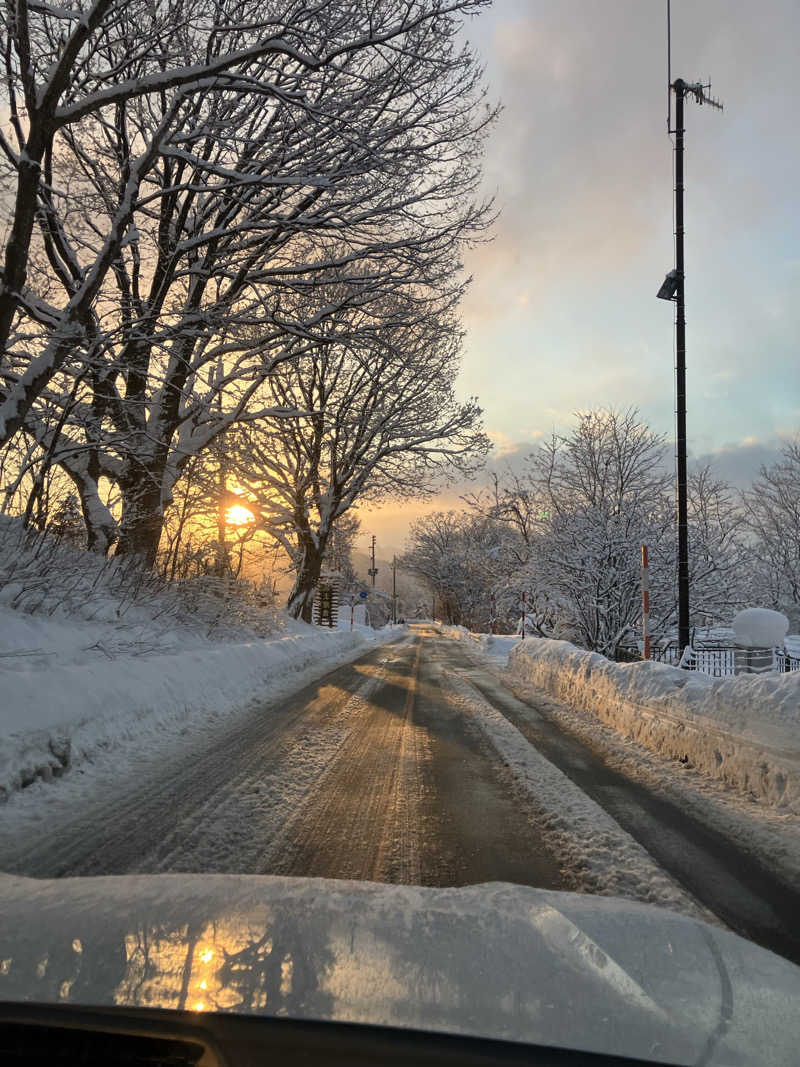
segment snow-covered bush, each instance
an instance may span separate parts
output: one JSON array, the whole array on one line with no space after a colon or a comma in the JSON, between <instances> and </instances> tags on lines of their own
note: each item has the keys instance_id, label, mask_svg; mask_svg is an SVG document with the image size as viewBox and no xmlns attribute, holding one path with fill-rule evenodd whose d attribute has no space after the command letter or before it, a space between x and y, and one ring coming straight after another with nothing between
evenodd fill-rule
<instances>
[{"instance_id":1,"label":"snow-covered bush","mask_svg":"<svg viewBox=\"0 0 800 1067\"><path fill-rule=\"evenodd\" d=\"M19 520L0 515L0 605L29 614L103 622L128 634L125 642L133 652L136 647L135 629L146 622L151 641L154 622L163 632L176 627L196 633L230 638L272 634L282 627L280 615L270 591L247 582L204 576L170 583L133 558L105 558L73 547L52 537L25 528Z\"/></svg>"}]
</instances>

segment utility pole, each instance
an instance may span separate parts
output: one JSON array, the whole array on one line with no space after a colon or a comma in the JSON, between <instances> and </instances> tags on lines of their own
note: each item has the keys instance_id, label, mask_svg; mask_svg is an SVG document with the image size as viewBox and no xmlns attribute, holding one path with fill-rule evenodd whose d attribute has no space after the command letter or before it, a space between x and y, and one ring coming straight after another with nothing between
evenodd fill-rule
<instances>
[{"instance_id":1,"label":"utility pole","mask_svg":"<svg viewBox=\"0 0 800 1067\"><path fill-rule=\"evenodd\" d=\"M371 559L372 565L368 572L368 573L371 578L373 588L375 587L376 581L375 581L378 570L375 564L375 554L376 536L372 534L371 543Z\"/></svg>"},{"instance_id":2,"label":"utility pole","mask_svg":"<svg viewBox=\"0 0 800 1067\"><path fill-rule=\"evenodd\" d=\"M671 106L668 106L668 132L675 135L675 268L669 272L657 295L661 299L674 301L676 305L676 437L678 552L678 642L681 655L690 642L689 574L688 551L688 496L687 473L685 291L684 250L684 102L688 94L693 96L698 105L707 104L722 111L723 105L705 92L711 88L710 83L687 83L681 78L671 81L670 9L668 1L667 9L668 49L668 92L671 105L671 92L675 93L675 127L671 129Z\"/></svg>"},{"instance_id":3,"label":"utility pole","mask_svg":"<svg viewBox=\"0 0 800 1067\"><path fill-rule=\"evenodd\" d=\"M675 83L676 106L675 177L675 258L677 276L676 303L676 381L678 554L678 640L681 653L689 643L688 499L686 423L686 377L684 255L684 177L683 173L684 151L684 82L679 78Z\"/></svg>"},{"instance_id":4,"label":"utility pole","mask_svg":"<svg viewBox=\"0 0 800 1067\"><path fill-rule=\"evenodd\" d=\"M397 622L397 612L396 607L397 603L396 584L396 555L393 555L392 570L392 620L395 625Z\"/></svg>"}]
</instances>

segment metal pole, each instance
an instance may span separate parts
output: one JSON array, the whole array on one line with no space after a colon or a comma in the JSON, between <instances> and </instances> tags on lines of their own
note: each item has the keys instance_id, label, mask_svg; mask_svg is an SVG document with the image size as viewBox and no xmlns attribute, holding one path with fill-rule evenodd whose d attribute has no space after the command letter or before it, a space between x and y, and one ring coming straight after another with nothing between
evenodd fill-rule
<instances>
[{"instance_id":1,"label":"metal pole","mask_svg":"<svg viewBox=\"0 0 800 1067\"><path fill-rule=\"evenodd\" d=\"M392 565L392 620L395 625L397 621L396 602L396 555L394 555Z\"/></svg>"},{"instance_id":2,"label":"metal pole","mask_svg":"<svg viewBox=\"0 0 800 1067\"><path fill-rule=\"evenodd\" d=\"M676 265L677 276L676 301L676 377L677 429L677 500L678 522L678 641L681 654L689 644L689 588L686 417L686 377L684 253L684 102L687 85L682 79L677 79L674 84L676 99L675 183Z\"/></svg>"},{"instance_id":3,"label":"metal pole","mask_svg":"<svg viewBox=\"0 0 800 1067\"><path fill-rule=\"evenodd\" d=\"M643 654L643 659L647 660L651 659L651 639L649 631L650 598L649 589L649 572L648 545L641 545L641 574L642 608Z\"/></svg>"},{"instance_id":4,"label":"metal pole","mask_svg":"<svg viewBox=\"0 0 800 1067\"><path fill-rule=\"evenodd\" d=\"M526 595L524 591L522 594L522 614L521 635L521 639L524 640L525 636L526 612Z\"/></svg>"},{"instance_id":5,"label":"metal pole","mask_svg":"<svg viewBox=\"0 0 800 1067\"><path fill-rule=\"evenodd\" d=\"M371 547L371 557L372 561L371 574L372 586L375 587L376 572L375 563L375 550L376 536L372 534Z\"/></svg>"}]
</instances>

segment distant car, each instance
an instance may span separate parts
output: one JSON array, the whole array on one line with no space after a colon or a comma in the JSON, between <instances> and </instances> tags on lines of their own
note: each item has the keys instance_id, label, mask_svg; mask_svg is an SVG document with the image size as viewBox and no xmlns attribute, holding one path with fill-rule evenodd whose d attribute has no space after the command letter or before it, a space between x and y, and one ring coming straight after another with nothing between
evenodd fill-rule
<instances>
[{"instance_id":1,"label":"distant car","mask_svg":"<svg viewBox=\"0 0 800 1067\"><path fill-rule=\"evenodd\" d=\"M227 1063L617 1063L623 1055L636 1063L796 1065L800 1039L800 968L736 935L664 910L615 899L545 891L498 883L461 889L435 889L307 879L203 874L39 881L0 875L0 1059L4 1065L26 1062Z\"/></svg>"}]
</instances>

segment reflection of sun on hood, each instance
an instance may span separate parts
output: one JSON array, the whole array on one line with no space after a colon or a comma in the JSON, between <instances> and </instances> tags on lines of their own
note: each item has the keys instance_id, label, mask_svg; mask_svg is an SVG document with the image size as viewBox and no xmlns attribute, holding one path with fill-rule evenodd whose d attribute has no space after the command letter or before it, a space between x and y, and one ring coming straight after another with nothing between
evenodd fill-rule
<instances>
[{"instance_id":1,"label":"reflection of sun on hood","mask_svg":"<svg viewBox=\"0 0 800 1067\"><path fill-rule=\"evenodd\" d=\"M0 875L0 1000L220 1011L392 1025L564 1046L681 1063L794 1063L800 1043L800 968L731 934L663 910L618 900L495 884L464 889L430 889L308 879L214 875L169 875L39 881Z\"/></svg>"}]
</instances>

